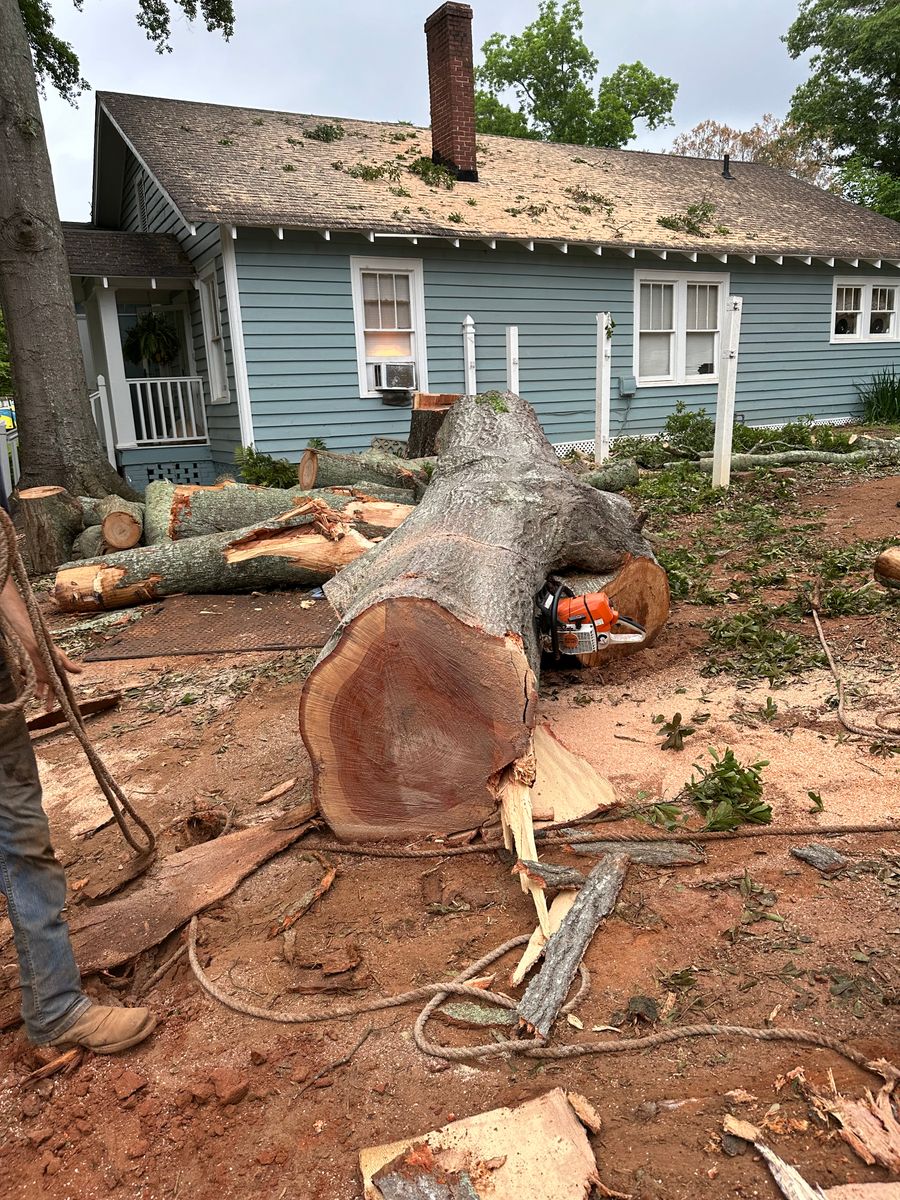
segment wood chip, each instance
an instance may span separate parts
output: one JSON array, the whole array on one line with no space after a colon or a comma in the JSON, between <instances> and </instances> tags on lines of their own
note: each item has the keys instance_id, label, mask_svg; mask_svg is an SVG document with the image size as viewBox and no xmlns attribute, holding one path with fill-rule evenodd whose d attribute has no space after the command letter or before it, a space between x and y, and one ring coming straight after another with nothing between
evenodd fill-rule
<instances>
[{"instance_id":1,"label":"wood chip","mask_svg":"<svg viewBox=\"0 0 900 1200\"><path fill-rule=\"evenodd\" d=\"M266 804L285 795L294 789L297 782L296 778L292 778L277 785L258 798L255 803L258 805Z\"/></svg>"},{"instance_id":2,"label":"wood chip","mask_svg":"<svg viewBox=\"0 0 900 1200\"><path fill-rule=\"evenodd\" d=\"M747 1121L735 1117L727 1113L723 1121L723 1131L727 1134L737 1137L749 1142L756 1142L761 1136L761 1132L758 1127Z\"/></svg>"}]
</instances>

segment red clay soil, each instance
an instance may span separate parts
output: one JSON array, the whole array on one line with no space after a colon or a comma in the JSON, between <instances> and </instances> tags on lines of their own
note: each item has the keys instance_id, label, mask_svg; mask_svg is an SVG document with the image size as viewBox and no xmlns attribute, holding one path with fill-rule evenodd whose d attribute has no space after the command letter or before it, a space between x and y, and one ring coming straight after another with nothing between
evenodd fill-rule
<instances>
[{"instance_id":1,"label":"red clay soil","mask_svg":"<svg viewBox=\"0 0 900 1200\"><path fill-rule=\"evenodd\" d=\"M74 1071L23 1087L21 1080L41 1061L14 1026L0 1037L0 1198L141 1198L358 1200L357 1152L363 1146L421 1133L455 1118L522 1100L561 1084L588 1095L605 1122L593 1143L605 1186L647 1200L778 1196L752 1146L734 1157L724 1154L720 1135L727 1111L764 1126L768 1142L815 1185L887 1180L886 1171L865 1165L782 1077L799 1064L820 1085L830 1068L841 1091L857 1096L878 1081L829 1051L721 1038L676 1043L658 1051L541 1063L518 1058L449 1063L420 1055L411 1038L417 1005L355 1018L287 1027L237 1015L201 993L183 959L147 996L161 1023L149 1045L121 1058L86 1058ZM691 1022L806 1027L839 1037L871 1057L900 1058L900 836L856 834L828 841L858 864L850 874L827 880L788 851L813 837L716 842L702 865L664 870L632 866L615 914L595 938L586 957L593 984L577 1012L583 1029L561 1022L553 1035L557 1044L642 1034L655 1004L661 1028ZM220 986L254 1006L324 1013L360 998L374 999L448 977L504 940L534 927L531 903L495 854L436 860L369 859L311 851L308 838L270 862L201 919L203 961ZM653 650L600 671L549 673L543 680L544 713L561 737L613 781L624 804L674 798L707 745L732 746L741 760L760 756L776 825L838 825L900 817L900 757L870 754L869 741L842 735L834 717L831 676L817 668L772 694L779 708L773 722L759 719L769 687L703 676L706 610L682 605ZM309 766L296 728L299 682L315 653L92 663L78 683L85 693L123 688L123 705L90 723L96 742L129 792L160 828L162 853L293 807L309 790ZM85 767L65 734L38 743L51 823L76 906L80 892L108 876L123 854ZM896 697L897 641L884 615L833 622L834 637L876 706ZM812 496L829 507L829 525L864 514L851 539L881 536L894 481L857 482ZM119 972L85 981L92 995L129 1002L180 943L177 935ZM682 754L663 750L651 717L676 710L711 714ZM333 887L284 935L269 936L332 865L338 869ZM0 1013L15 1003L15 962L5 919L0 924ZM438 1020L428 1026L432 1037L453 1045L491 1041L493 1032ZM348 1065L313 1077L347 1052L370 1025L373 1031ZM589 869L592 859L558 848L545 859ZM289 778L294 789L260 806L256 800ZM512 958L502 964L494 986L507 991ZM810 815L810 790L822 793L826 811Z\"/></svg>"}]
</instances>

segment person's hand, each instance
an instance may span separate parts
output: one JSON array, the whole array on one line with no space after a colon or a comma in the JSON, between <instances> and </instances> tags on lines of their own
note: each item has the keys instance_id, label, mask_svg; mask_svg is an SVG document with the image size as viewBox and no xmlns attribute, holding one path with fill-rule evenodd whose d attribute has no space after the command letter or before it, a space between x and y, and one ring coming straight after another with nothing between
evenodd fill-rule
<instances>
[{"instance_id":1,"label":"person's hand","mask_svg":"<svg viewBox=\"0 0 900 1200\"><path fill-rule=\"evenodd\" d=\"M36 696L44 705L45 711L50 711L54 705L55 699L50 680L44 663L38 654L36 646L28 645L28 652L35 670L36 680ZM54 645L54 655L58 665L61 669L70 674L79 674L83 673L83 667L72 659L62 650Z\"/></svg>"}]
</instances>

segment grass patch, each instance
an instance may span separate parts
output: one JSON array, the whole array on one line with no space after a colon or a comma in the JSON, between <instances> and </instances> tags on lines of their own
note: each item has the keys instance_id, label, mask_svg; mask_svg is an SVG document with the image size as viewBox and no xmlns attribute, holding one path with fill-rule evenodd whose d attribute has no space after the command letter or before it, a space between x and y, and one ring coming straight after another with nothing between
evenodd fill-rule
<instances>
[{"instance_id":1,"label":"grass patch","mask_svg":"<svg viewBox=\"0 0 900 1200\"><path fill-rule=\"evenodd\" d=\"M891 424L900 423L900 376L893 365L873 374L869 379L854 386L863 405L866 422L870 424Z\"/></svg>"}]
</instances>

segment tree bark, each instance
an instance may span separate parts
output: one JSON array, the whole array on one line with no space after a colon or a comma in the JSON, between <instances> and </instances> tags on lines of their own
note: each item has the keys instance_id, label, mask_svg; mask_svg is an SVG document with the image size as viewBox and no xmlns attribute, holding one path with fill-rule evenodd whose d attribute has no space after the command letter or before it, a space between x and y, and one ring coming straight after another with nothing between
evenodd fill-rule
<instances>
[{"instance_id":1,"label":"tree bark","mask_svg":"<svg viewBox=\"0 0 900 1200\"><path fill-rule=\"evenodd\" d=\"M876 559L874 565L874 574L877 581L887 587L894 588L900 588L900 546L886 548Z\"/></svg>"},{"instance_id":2,"label":"tree bark","mask_svg":"<svg viewBox=\"0 0 900 1200\"><path fill-rule=\"evenodd\" d=\"M42 486L18 491L24 539L25 558L30 575L40 575L54 571L71 557L73 543L83 527L83 512L79 501L60 486Z\"/></svg>"},{"instance_id":3,"label":"tree bark","mask_svg":"<svg viewBox=\"0 0 900 1200\"><path fill-rule=\"evenodd\" d=\"M288 513L282 519L266 522L241 530L137 548L80 563L68 563L58 571L53 596L61 612L88 612L126 607L178 593L216 593L289 586L316 586L374 546L359 530L339 520L326 506L311 502L308 510Z\"/></svg>"},{"instance_id":4,"label":"tree bark","mask_svg":"<svg viewBox=\"0 0 900 1200\"><path fill-rule=\"evenodd\" d=\"M407 459L415 459L434 456L436 452L436 438L447 414L450 410L450 406L438 408L415 408L411 411L409 436L407 444Z\"/></svg>"},{"instance_id":5,"label":"tree bark","mask_svg":"<svg viewBox=\"0 0 900 1200\"><path fill-rule=\"evenodd\" d=\"M101 526L97 523L86 527L75 539L72 546L70 557L74 559L89 559L101 556L105 550Z\"/></svg>"},{"instance_id":6,"label":"tree bark","mask_svg":"<svg viewBox=\"0 0 900 1200\"><path fill-rule=\"evenodd\" d=\"M304 451L298 467L298 479L301 488L307 489L335 486L352 485L364 480L392 487L408 488L417 491L427 486L428 476L424 463L418 460L402 459L391 455L370 451L363 454L339 454L325 450L309 448Z\"/></svg>"},{"instance_id":7,"label":"tree bark","mask_svg":"<svg viewBox=\"0 0 900 1200\"><path fill-rule=\"evenodd\" d=\"M900 438L897 442L886 444L884 448L859 450L845 453L800 449L768 454L741 453L731 455L731 471L746 470L758 467L771 467L815 464L847 466L871 461L884 460L889 461L900 460ZM713 468L713 457L703 457L696 461L696 467L707 473L711 473ZM679 464L671 462L664 465L671 467Z\"/></svg>"},{"instance_id":8,"label":"tree bark","mask_svg":"<svg viewBox=\"0 0 900 1200\"><path fill-rule=\"evenodd\" d=\"M638 466L634 459L624 459L620 460L609 460L596 469L580 476L582 481L600 490L614 492L619 492L637 485L639 478Z\"/></svg>"},{"instance_id":9,"label":"tree bark","mask_svg":"<svg viewBox=\"0 0 900 1200\"><path fill-rule=\"evenodd\" d=\"M57 208L32 59L18 0L0 0L0 287L0 302L6 321L21 442L22 487L57 484L76 494L102 495L110 492L133 497L133 493L110 465L98 437L89 400L68 267Z\"/></svg>"},{"instance_id":10,"label":"tree bark","mask_svg":"<svg viewBox=\"0 0 900 1200\"><path fill-rule=\"evenodd\" d=\"M144 506L115 496L109 496L102 500L97 510L101 517L100 527L104 544L109 551L128 550L140 544L143 533Z\"/></svg>"},{"instance_id":11,"label":"tree bark","mask_svg":"<svg viewBox=\"0 0 900 1200\"><path fill-rule=\"evenodd\" d=\"M313 764L315 793L321 812L340 837L402 837L424 832L442 833L474 827L494 812L501 772L531 750L541 653L534 625L534 596L550 574L570 570L594 571L613 581L622 567L638 561L663 592L666 578L640 531L640 519L626 500L583 484L559 462L529 405L508 393L502 406L469 396L457 402L441 430L439 463L421 503L391 538L329 583L325 592L343 619L306 683L301 702L301 731ZM667 606L658 607L651 639L667 617Z\"/></svg>"},{"instance_id":12,"label":"tree bark","mask_svg":"<svg viewBox=\"0 0 900 1200\"><path fill-rule=\"evenodd\" d=\"M400 504L370 499L357 489L320 489L307 492L299 488L287 489L265 488L242 484L196 485L176 485L166 481L155 481L146 490L148 513L148 544L156 544L168 540L179 540L239 529L272 519L311 499L318 500L336 513L342 513L368 537L383 537L399 525L410 512L411 493L405 489L398 492L407 502Z\"/></svg>"}]
</instances>

